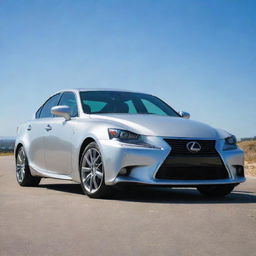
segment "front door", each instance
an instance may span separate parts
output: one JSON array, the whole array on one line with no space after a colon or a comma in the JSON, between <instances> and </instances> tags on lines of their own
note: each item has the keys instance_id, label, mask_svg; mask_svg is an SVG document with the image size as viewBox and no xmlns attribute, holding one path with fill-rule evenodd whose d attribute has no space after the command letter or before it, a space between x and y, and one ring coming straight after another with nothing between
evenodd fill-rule
<instances>
[{"instance_id":1,"label":"front door","mask_svg":"<svg viewBox=\"0 0 256 256\"><path fill-rule=\"evenodd\" d=\"M64 92L61 97L58 105L62 105L69 106L71 110L71 120L67 121L62 117L54 117L49 120L46 127L47 131L47 135L45 138L45 156L46 166L48 170L55 173L62 174L66 175L72 172L72 156L73 144L72 144L74 133L74 129L73 125L78 114L77 107L76 98L73 92Z\"/></svg>"},{"instance_id":2,"label":"front door","mask_svg":"<svg viewBox=\"0 0 256 256\"><path fill-rule=\"evenodd\" d=\"M73 134L72 125L72 120L68 121L61 117L55 117L48 121L46 128L47 130L47 134L45 138L45 156L46 168L51 172L59 174L69 174L72 170L72 138Z\"/></svg>"}]
</instances>

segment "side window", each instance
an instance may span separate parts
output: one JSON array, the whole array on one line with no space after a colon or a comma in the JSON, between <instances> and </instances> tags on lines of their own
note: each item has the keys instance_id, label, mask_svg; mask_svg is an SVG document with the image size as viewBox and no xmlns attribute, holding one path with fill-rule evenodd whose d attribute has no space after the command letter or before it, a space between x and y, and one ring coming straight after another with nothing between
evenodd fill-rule
<instances>
[{"instance_id":1,"label":"side window","mask_svg":"<svg viewBox=\"0 0 256 256\"><path fill-rule=\"evenodd\" d=\"M59 97L60 99L60 94L57 94L53 96L42 106L40 114L40 118L46 118L54 116L51 113L51 108L58 105Z\"/></svg>"},{"instance_id":2,"label":"side window","mask_svg":"<svg viewBox=\"0 0 256 256\"><path fill-rule=\"evenodd\" d=\"M78 116L78 110L77 105L76 98L74 94L75 93L69 92L64 92L62 95L58 105L65 105L70 107L71 111L71 117L75 117Z\"/></svg>"},{"instance_id":3,"label":"side window","mask_svg":"<svg viewBox=\"0 0 256 256\"><path fill-rule=\"evenodd\" d=\"M164 111L157 106L151 102L145 99L143 99L141 100L144 106L149 114L167 115Z\"/></svg>"},{"instance_id":4,"label":"side window","mask_svg":"<svg viewBox=\"0 0 256 256\"><path fill-rule=\"evenodd\" d=\"M35 117L36 119L40 118L40 114L42 109L42 105L37 111L35 115Z\"/></svg>"}]
</instances>

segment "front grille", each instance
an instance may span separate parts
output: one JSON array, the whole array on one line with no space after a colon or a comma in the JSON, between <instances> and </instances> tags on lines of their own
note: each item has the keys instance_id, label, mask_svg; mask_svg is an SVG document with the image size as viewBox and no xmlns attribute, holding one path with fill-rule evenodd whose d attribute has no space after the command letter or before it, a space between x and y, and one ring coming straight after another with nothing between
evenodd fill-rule
<instances>
[{"instance_id":1,"label":"front grille","mask_svg":"<svg viewBox=\"0 0 256 256\"><path fill-rule=\"evenodd\" d=\"M225 179L229 177L228 173L220 157L218 156L175 156L169 155L161 166L156 174L156 178L159 179L182 180L210 180Z\"/></svg>"},{"instance_id":2,"label":"front grille","mask_svg":"<svg viewBox=\"0 0 256 256\"><path fill-rule=\"evenodd\" d=\"M171 151L170 155L173 156L215 156L213 155L218 156L218 154L215 148L215 140L196 140L190 139L192 140L184 139L165 139L165 140L171 147ZM192 152L187 149L187 143L191 142L191 141L200 143L201 149L199 152Z\"/></svg>"}]
</instances>

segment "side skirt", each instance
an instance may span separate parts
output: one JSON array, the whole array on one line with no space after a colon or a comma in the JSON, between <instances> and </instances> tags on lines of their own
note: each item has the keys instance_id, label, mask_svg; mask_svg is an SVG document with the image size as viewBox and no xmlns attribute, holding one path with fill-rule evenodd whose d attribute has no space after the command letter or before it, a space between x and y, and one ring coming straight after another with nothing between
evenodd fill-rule
<instances>
[{"instance_id":1,"label":"side skirt","mask_svg":"<svg viewBox=\"0 0 256 256\"><path fill-rule=\"evenodd\" d=\"M72 177L71 177L67 175L58 174L45 171L39 170L37 170L31 166L28 167L30 167L31 175L34 176L38 176L46 178L50 178L66 180L73 180Z\"/></svg>"}]
</instances>

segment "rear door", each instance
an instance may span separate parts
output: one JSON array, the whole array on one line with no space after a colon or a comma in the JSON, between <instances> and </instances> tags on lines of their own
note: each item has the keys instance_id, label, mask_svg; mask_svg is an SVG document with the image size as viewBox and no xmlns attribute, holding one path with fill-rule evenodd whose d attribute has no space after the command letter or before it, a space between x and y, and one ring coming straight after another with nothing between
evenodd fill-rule
<instances>
[{"instance_id":1,"label":"rear door","mask_svg":"<svg viewBox=\"0 0 256 256\"><path fill-rule=\"evenodd\" d=\"M42 124L42 120L40 119L36 119L27 123L25 128L28 137L29 145L27 154L30 165L33 168L40 171L45 169L44 145L44 133L45 131Z\"/></svg>"}]
</instances>

